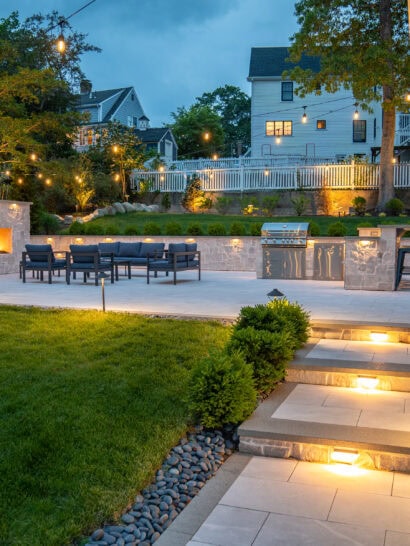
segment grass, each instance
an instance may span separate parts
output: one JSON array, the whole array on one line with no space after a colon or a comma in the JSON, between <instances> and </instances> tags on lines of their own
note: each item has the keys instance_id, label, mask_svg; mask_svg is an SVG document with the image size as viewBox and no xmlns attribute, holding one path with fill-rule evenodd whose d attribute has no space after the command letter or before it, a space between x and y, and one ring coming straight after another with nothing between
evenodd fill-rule
<instances>
[{"instance_id":1,"label":"grass","mask_svg":"<svg viewBox=\"0 0 410 546\"><path fill-rule=\"evenodd\" d=\"M189 424L184 399L191 368L213 346L223 346L228 336L228 329L215 322L151 319L123 313L103 313L92 311L49 310L0 306L0 328L2 335L0 358L0 514L0 544L22 546L59 546L71 544L106 521L114 521L135 494L149 482L168 451L186 431Z\"/></svg>"},{"instance_id":2,"label":"grass","mask_svg":"<svg viewBox=\"0 0 410 546\"><path fill-rule=\"evenodd\" d=\"M126 229L130 227L135 227L140 235L144 234L144 226L152 222L160 226L161 234L165 236L167 224L177 222L182 226L182 235L186 235L189 224L199 224L203 230L203 234L207 235L209 226L215 224L221 224L225 226L227 235L229 235L232 224L238 222L244 225L246 230L246 235L252 235L252 225L260 227L264 222L315 222L319 227L321 236L326 236L330 225L339 221L346 225L348 231L347 235L356 236L358 225L365 224L376 226L380 224L409 223L408 217L372 217L346 216L342 217L326 216L290 216L284 217L280 216L272 217L233 215L204 214L176 213L154 213L137 212L125 214L119 214L115 216L101 217L85 225L85 229L91 225L100 225L104 234L111 235L114 227L115 234L119 235L124 234ZM67 229L61 233L68 233Z\"/></svg>"}]
</instances>

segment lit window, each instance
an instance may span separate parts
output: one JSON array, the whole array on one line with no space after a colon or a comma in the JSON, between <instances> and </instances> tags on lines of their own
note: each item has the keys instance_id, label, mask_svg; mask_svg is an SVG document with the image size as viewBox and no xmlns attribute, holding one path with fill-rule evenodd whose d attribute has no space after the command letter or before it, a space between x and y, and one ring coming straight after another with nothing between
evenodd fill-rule
<instances>
[{"instance_id":1,"label":"lit window","mask_svg":"<svg viewBox=\"0 0 410 546\"><path fill-rule=\"evenodd\" d=\"M366 120L353 120L353 142L366 142Z\"/></svg>"},{"instance_id":2,"label":"lit window","mask_svg":"<svg viewBox=\"0 0 410 546\"><path fill-rule=\"evenodd\" d=\"M317 120L316 124L316 128L319 130L325 130L326 128L326 120Z\"/></svg>"},{"instance_id":3,"label":"lit window","mask_svg":"<svg viewBox=\"0 0 410 546\"><path fill-rule=\"evenodd\" d=\"M92 145L93 143L93 129L88 129L87 134L87 143L88 145Z\"/></svg>"},{"instance_id":4,"label":"lit window","mask_svg":"<svg viewBox=\"0 0 410 546\"><path fill-rule=\"evenodd\" d=\"M266 136L291 136L293 127L292 126L292 121L266 121Z\"/></svg>"},{"instance_id":5,"label":"lit window","mask_svg":"<svg viewBox=\"0 0 410 546\"><path fill-rule=\"evenodd\" d=\"M282 82L281 89L281 100L284 101L293 101L293 82Z\"/></svg>"}]
</instances>

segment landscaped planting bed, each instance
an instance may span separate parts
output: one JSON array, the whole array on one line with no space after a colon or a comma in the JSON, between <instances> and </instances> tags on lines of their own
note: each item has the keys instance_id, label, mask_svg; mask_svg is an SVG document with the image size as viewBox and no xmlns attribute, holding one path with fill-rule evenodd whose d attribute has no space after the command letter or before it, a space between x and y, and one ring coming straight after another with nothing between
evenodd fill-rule
<instances>
[{"instance_id":1,"label":"landscaped planting bed","mask_svg":"<svg viewBox=\"0 0 410 546\"><path fill-rule=\"evenodd\" d=\"M108 522L115 522L134 497L150 483L170 451L188 431L187 405L184 399L192 367L208 353L209 347L223 347L229 336L229 329L216 322L190 321L146 318L123 313L106 313L90 311L48 310L2 306L0 310L0 380L1 386L0 409L0 545L60 546L71 543Z\"/></svg>"}]
</instances>

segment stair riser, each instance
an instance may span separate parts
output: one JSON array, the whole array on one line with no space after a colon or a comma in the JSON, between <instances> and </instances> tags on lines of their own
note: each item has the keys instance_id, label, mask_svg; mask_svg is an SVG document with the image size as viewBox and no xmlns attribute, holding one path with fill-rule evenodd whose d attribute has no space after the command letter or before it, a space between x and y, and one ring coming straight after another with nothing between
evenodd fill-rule
<instances>
[{"instance_id":1,"label":"stair riser","mask_svg":"<svg viewBox=\"0 0 410 546\"><path fill-rule=\"evenodd\" d=\"M340 447L340 441L337 446L318 444L287 441L274 439L250 437L241 435L239 447L239 451L243 453L260 456L299 460L309 462L315 462L325 464L330 464L332 453L335 447ZM404 453L396 453L357 448L359 455L359 459L355 465L363 468L377 470L394 471L406 473L410 473L410 454ZM355 444L349 443L349 448L356 449Z\"/></svg>"}]
</instances>

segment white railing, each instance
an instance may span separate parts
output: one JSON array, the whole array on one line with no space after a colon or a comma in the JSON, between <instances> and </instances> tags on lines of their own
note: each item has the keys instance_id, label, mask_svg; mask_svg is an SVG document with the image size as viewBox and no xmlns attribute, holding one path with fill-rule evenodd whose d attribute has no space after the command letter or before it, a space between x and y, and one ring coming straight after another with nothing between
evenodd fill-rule
<instances>
[{"instance_id":1,"label":"white railing","mask_svg":"<svg viewBox=\"0 0 410 546\"><path fill-rule=\"evenodd\" d=\"M236 192L270 190L295 190L299 189L312 190L324 188L343 189L376 189L379 184L379 164L328 164L326 165L282 167L243 167L220 169L207 169L187 171L177 171L173 170L161 172L156 171L140 172L134 172L131 182L133 189L140 189L140 182L149 182L151 191L157 190L164 192L184 192L189 178L194 175L200 177L202 190L209 192ZM394 164L394 187L399 188L410 188L410 163Z\"/></svg>"}]
</instances>

